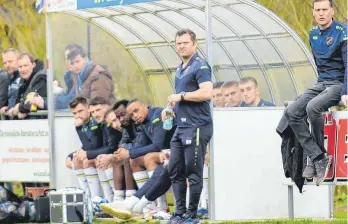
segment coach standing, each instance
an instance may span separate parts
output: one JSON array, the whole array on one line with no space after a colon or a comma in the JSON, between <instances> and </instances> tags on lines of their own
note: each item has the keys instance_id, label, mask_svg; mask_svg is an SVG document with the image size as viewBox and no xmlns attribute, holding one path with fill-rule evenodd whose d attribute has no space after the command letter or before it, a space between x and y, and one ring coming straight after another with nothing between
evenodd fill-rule
<instances>
[{"instance_id":1,"label":"coach standing","mask_svg":"<svg viewBox=\"0 0 348 224\"><path fill-rule=\"evenodd\" d=\"M212 98L213 86L211 79L211 69L208 63L201 57L197 54L197 42L195 33L188 29L184 29L177 32L175 39L176 49L182 60L182 64L177 67L175 79L175 89L176 93L168 96L168 103L173 106L177 122L177 128L173 136L171 143L171 156L169 165L169 169L176 203L176 211L170 223L173 224L185 222L198 223L197 210L203 183L203 175L204 157L206 152L206 148L213 134L213 126L210 108L210 99ZM190 187L189 207L186 209L186 192L187 188L186 181L187 177L189 181ZM162 119L165 120L165 112L162 112Z\"/></svg>"}]
</instances>

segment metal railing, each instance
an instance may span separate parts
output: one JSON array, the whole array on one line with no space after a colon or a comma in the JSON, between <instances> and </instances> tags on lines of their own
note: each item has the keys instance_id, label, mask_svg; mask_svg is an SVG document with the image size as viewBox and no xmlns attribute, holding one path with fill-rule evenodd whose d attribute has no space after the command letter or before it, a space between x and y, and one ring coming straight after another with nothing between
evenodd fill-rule
<instances>
[{"instance_id":1,"label":"metal railing","mask_svg":"<svg viewBox=\"0 0 348 224\"><path fill-rule=\"evenodd\" d=\"M31 112L27 114L31 117L33 117L46 116L47 118L48 112L47 110L39 110L36 112ZM0 113L0 120L6 120L6 116L7 118L8 116L7 112L3 113ZM17 117L18 114L14 114L14 117Z\"/></svg>"}]
</instances>

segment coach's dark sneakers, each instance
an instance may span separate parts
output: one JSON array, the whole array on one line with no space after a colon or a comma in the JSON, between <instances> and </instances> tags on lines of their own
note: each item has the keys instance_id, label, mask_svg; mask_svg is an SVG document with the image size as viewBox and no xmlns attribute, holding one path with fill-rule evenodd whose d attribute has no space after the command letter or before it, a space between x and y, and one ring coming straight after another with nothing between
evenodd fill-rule
<instances>
[{"instance_id":1,"label":"coach's dark sneakers","mask_svg":"<svg viewBox=\"0 0 348 224\"><path fill-rule=\"evenodd\" d=\"M303 172L302 176L305 178L311 179L312 178L316 175L316 171L313 163L310 159L307 159L308 163Z\"/></svg>"},{"instance_id":2,"label":"coach's dark sneakers","mask_svg":"<svg viewBox=\"0 0 348 224\"><path fill-rule=\"evenodd\" d=\"M318 186L324 181L326 177L328 172L331 165L332 160L332 156L330 154L322 159L314 162L315 170L317 175L316 181L316 185Z\"/></svg>"},{"instance_id":3,"label":"coach's dark sneakers","mask_svg":"<svg viewBox=\"0 0 348 224\"><path fill-rule=\"evenodd\" d=\"M185 215L184 213L183 219L184 217L184 221L183 224L198 224L200 221L199 217L198 217L196 212L192 212L188 211Z\"/></svg>"},{"instance_id":4,"label":"coach's dark sneakers","mask_svg":"<svg viewBox=\"0 0 348 224\"><path fill-rule=\"evenodd\" d=\"M182 215L178 215L174 214L173 215L170 220L169 220L167 224L180 224L184 222L185 220Z\"/></svg>"}]
</instances>

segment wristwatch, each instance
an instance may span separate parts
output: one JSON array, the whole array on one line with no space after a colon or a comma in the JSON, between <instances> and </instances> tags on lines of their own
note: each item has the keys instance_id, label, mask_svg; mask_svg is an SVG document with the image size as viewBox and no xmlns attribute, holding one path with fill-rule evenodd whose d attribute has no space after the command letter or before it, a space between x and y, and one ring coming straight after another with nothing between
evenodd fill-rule
<instances>
[{"instance_id":1,"label":"wristwatch","mask_svg":"<svg viewBox=\"0 0 348 224\"><path fill-rule=\"evenodd\" d=\"M181 100L182 101L184 101L184 97L186 94L186 92L182 91L184 92L180 92Z\"/></svg>"}]
</instances>

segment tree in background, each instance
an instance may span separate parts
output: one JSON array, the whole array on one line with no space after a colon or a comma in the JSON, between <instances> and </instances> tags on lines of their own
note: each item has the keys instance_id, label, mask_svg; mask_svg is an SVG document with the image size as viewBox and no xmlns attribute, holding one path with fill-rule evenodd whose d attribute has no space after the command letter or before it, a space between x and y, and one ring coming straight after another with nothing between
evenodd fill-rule
<instances>
[{"instance_id":1,"label":"tree in background","mask_svg":"<svg viewBox=\"0 0 348 224\"><path fill-rule=\"evenodd\" d=\"M37 14L34 7L36 0L0 0L0 51L7 48L12 47L19 49L21 51L28 51L40 59L44 59L46 51L45 39L45 16L41 14ZM311 0L255 0L260 4L271 10L279 16L295 30L304 41L308 45L308 32L314 24L313 23ZM347 23L347 0L334 0L335 8L335 18L339 21Z\"/></svg>"},{"instance_id":2,"label":"tree in background","mask_svg":"<svg viewBox=\"0 0 348 224\"><path fill-rule=\"evenodd\" d=\"M16 48L21 51L31 52L36 58L45 59L46 48L45 41L46 43L45 30L45 16L41 14L37 14L34 7L36 0L0 0L0 51L11 47ZM0 61L2 60L0 55Z\"/></svg>"},{"instance_id":3,"label":"tree in background","mask_svg":"<svg viewBox=\"0 0 348 224\"><path fill-rule=\"evenodd\" d=\"M309 45L309 31L312 27L316 25L313 19L312 12L312 0L257 0L255 1L264 6L272 11L285 21L292 29L294 29L307 45ZM341 22L347 23L347 0L334 0L335 10L335 19Z\"/></svg>"}]
</instances>

